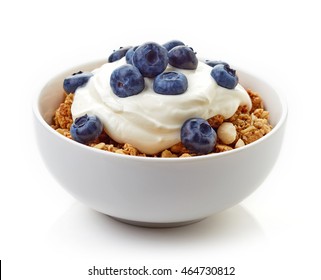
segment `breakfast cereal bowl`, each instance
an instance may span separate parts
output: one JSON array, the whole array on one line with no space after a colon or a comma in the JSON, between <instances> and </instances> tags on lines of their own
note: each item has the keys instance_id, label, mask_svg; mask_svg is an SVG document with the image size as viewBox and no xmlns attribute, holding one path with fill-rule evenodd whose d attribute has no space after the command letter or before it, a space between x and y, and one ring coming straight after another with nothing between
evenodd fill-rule
<instances>
[{"instance_id":1,"label":"breakfast cereal bowl","mask_svg":"<svg viewBox=\"0 0 321 280\"><path fill-rule=\"evenodd\" d=\"M270 114L270 122L273 127L270 133L250 144L231 151L183 158L163 158L132 156L103 151L81 144L66 137L57 132L50 126L56 109L64 98L62 86L65 77L81 69L89 71L101 65L105 62L101 60L75 67L51 79L36 96L33 107L35 119L36 135L40 152L48 169L61 186L76 199L93 209L117 219L132 224L148 226L175 226L195 222L240 203L261 185L272 169L278 157L282 143L287 115L287 110L284 98L267 83L243 70L236 68L240 82L245 88L250 88L260 93L266 107Z\"/></svg>"}]
</instances>

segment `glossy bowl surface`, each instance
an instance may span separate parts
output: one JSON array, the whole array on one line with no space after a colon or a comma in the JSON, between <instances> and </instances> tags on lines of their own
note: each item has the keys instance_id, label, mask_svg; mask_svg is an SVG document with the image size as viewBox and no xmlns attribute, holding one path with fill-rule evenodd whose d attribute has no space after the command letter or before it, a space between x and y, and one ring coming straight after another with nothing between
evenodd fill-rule
<instances>
[{"instance_id":1,"label":"glossy bowl surface","mask_svg":"<svg viewBox=\"0 0 321 280\"><path fill-rule=\"evenodd\" d=\"M49 125L56 109L63 99L62 83L64 78L74 72L92 70L105 62L99 60L69 69L53 78L48 82L36 96L33 107L35 119L36 133L40 152L47 167L63 188L71 194L78 200L92 208L122 221L134 224L150 226L174 226L194 222L238 204L260 186L272 169L278 157L282 143L287 115L287 109L284 97L273 89L269 84L245 71L237 69L240 82L245 88L249 88L260 93L270 114L270 120L274 128L270 133L252 144L232 151L189 158L145 158L111 153L88 147L66 138L55 131Z\"/></svg>"}]
</instances>

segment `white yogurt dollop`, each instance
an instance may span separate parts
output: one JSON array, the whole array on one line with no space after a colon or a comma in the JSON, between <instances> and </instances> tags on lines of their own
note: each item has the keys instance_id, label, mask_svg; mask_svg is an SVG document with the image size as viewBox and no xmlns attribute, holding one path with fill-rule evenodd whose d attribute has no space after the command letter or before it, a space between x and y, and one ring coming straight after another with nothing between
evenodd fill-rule
<instances>
[{"instance_id":1,"label":"white yogurt dollop","mask_svg":"<svg viewBox=\"0 0 321 280\"><path fill-rule=\"evenodd\" d=\"M105 131L111 138L120 143L129 143L145 154L155 154L172 146L180 141L180 128L186 120L193 117L208 119L215 115L220 114L227 118L232 116L240 105L246 105L251 109L251 101L245 89L239 84L232 90L218 86L210 74L212 67L199 61L197 70L189 70L177 69L169 65L165 71L177 71L185 74L188 80L188 88L185 93L178 95L163 95L155 93L152 85L153 79L145 78L145 90L137 95L121 98L114 94L110 86L110 76L113 70L125 63L125 58L115 62L105 64L93 71L94 75L86 85L77 89L75 95L71 110L74 119L85 114L94 114L102 121Z\"/></svg>"}]
</instances>

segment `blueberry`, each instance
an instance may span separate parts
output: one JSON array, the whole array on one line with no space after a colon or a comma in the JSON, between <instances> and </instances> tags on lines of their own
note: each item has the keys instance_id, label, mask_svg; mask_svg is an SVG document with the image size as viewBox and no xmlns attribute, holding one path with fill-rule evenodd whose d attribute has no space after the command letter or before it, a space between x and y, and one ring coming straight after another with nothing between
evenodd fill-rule
<instances>
[{"instance_id":1,"label":"blueberry","mask_svg":"<svg viewBox=\"0 0 321 280\"><path fill-rule=\"evenodd\" d=\"M211 72L211 75L219 86L229 89L234 89L238 83L238 76L236 75L236 71L230 68L229 66L221 64L217 64L219 65L214 66Z\"/></svg>"},{"instance_id":2,"label":"blueberry","mask_svg":"<svg viewBox=\"0 0 321 280\"><path fill-rule=\"evenodd\" d=\"M125 47L121 47L117 50L114 50L112 54L109 56L108 61L109 62L113 62L119 60L125 56L127 52L131 47L132 46L129 46Z\"/></svg>"},{"instance_id":3,"label":"blueberry","mask_svg":"<svg viewBox=\"0 0 321 280\"><path fill-rule=\"evenodd\" d=\"M114 93L119 97L127 97L138 94L143 90L145 86L144 79L142 75L138 69L134 66L129 64L125 64L115 69L112 73L110 77L110 85Z\"/></svg>"},{"instance_id":4,"label":"blueberry","mask_svg":"<svg viewBox=\"0 0 321 280\"><path fill-rule=\"evenodd\" d=\"M177 68L184 69L188 69L192 70L196 69L198 64L198 60L196 56L196 54L193 50L193 49L187 46L176 46L168 52L169 62L169 64Z\"/></svg>"},{"instance_id":5,"label":"blueberry","mask_svg":"<svg viewBox=\"0 0 321 280\"><path fill-rule=\"evenodd\" d=\"M149 42L142 45L137 48L132 58L133 64L137 67L144 77L152 78L163 72L166 68L168 63L168 53L165 48L158 44L153 42Z\"/></svg>"},{"instance_id":6,"label":"blueberry","mask_svg":"<svg viewBox=\"0 0 321 280\"><path fill-rule=\"evenodd\" d=\"M167 95L176 95L184 93L187 89L188 86L188 82L186 76L182 73L171 71L173 72L164 72L158 75L154 80L153 84L153 88L156 93Z\"/></svg>"},{"instance_id":7,"label":"blueberry","mask_svg":"<svg viewBox=\"0 0 321 280\"><path fill-rule=\"evenodd\" d=\"M181 140L183 144L190 152L198 154L206 154L210 153L213 149L216 143L217 137L215 130L211 127L207 121L201 118L193 118L186 120L181 129Z\"/></svg>"},{"instance_id":8,"label":"blueberry","mask_svg":"<svg viewBox=\"0 0 321 280\"><path fill-rule=\"evenodd\" d=\"M210 66L213 67L219 64L221 64L225 65L229 67L229 64L225 62L218 60L206 60L205 63Z\"/></svg>"},{"instance_id":9,"label":"blueberry","mask_svg":"<svg viewBox=\"0 0 321 280\"><path fill-rule=\"evenodd\" d=\"M98 137L101 133L103 129L103 126L101 122L96 115L89 115L85 114L85 115L75 119L74 123L71 126L70 131L72 138L76 141L81 143L86 144L98 138Z\"/></svg>"},{"instance_id":10,"label":"blueberry","mask_svg":"<svg viewBox=\"0 0 321 280\"><path fill-rule=\"evenodd\" d=\"M132 59L133 55L135 51L138 47L139 46L137 46L130 48L127 52L125 57L126 59L126 63L131 64L133 64Z\"/></svg>"},{"instance_id":11,"label":"blueberry","mask_svg":"<svg viewBox=\"0 0 321 280\"><path fill-rule=\"evenodd\" d=\"M168 50L166 51L170 51L173 48L177 46L182 46L186 45L181 41L177 40L172 40L170 41L169 41L164 44L163 43L163 47L164 47Z\"/></svg>"},{"instance_id":12,"label":"blueberry","mask_svg":"<svg viewBox=\"0 0 321 280\"><path fill-rule=\"evenodd\" d=\"M93 75L91 72L84 72L80 71L78 72L73 74L64 79L63 86L64 89L66 93L74 93L78 87L85 85L88 81Z\"/></svg>"}]
</instances>

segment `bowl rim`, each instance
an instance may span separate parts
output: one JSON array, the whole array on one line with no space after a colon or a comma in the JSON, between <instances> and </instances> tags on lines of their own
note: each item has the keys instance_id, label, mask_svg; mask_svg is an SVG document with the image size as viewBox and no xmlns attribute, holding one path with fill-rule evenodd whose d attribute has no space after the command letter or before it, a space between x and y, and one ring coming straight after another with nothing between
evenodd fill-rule
<instances>
[{"instance_id":1,"label":"bowl rim","mask_svg":"<svg viewBox=\"0 0 321 280\"><path fill-rule=\"evenodd\" d=\"M45 87L47 86L49 82L57 78L68 69L57 74L50 79L46 81L34 95L32 102L32 109L36 118L45 129L63 141L66 141L72 145L75 145L82 149L105 156L134 161L151 162L169 162L186 161L186 162L203 160L205 159L225 157L237 154L253 147L270 138L280 130L280 128L286 123L288 112L286 97L282 92L278 91L263 79L240 67L235 67L236 70L250 76L260 83L266 84L267 85L274 90L279 98L281 107L282 108L281 115L277 123L267 135L249 144L236 149L219 153L212 153L204 155L198 155L190 157L167 158L148 156L149 157L125 155L106 151L105 151L88 146L77 142L62 135L51 127L44 119L41 114L39 108L39 100ZM94 64L106 61L105 59L98 59L80 64L79 66L89 64ZM71 69L77 67L77 65L74 67L69 68Z\"/></svg>"}]
</instances>

